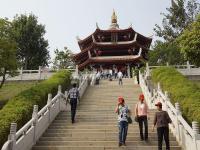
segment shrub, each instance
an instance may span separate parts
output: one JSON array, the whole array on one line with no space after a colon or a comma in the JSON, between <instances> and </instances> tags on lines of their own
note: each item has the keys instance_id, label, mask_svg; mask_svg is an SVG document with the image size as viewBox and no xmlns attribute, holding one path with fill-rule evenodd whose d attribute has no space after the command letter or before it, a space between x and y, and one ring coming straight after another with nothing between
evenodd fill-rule
<instances>
[{"instance_id":1,"label":"shrub","mask_svg":"<svg viewBox=\"0 0 200 150\"><path fill-rule=\"evenodd\" d=\"M33 109L33 105L38 105L40 109L47 103L47 97L48 93L52 93L54 95L57 93L58 85L62 85L62 89L66 89L70 84L70 77L71 73L68 71L60 71L47 80L46 80L31 88L22 92L10 100L9 101L3 108L0 112L0 148L2 145L7 139L9 132L10 125L12 122L16 122L18 126L18 129L22 127L29 119L31 119Z\"/></svg>"},{"instance_id":2,"label":"shrub","mask_svg":"<svg viewBox=\"0 0 200 150\"><path fill-rule=\"evenodd\" d=\"M183 116L188 122L190 125L192 122L193 121L198 121L200 124L200 88L195 84L191 81L189 80L180 73L174 68L166 67L162 67L160 68L154 69L152 72L152 80L155 82L160 82L162 89L169 92L171 101L173 104L177 102L179 102L181 106Z\"/></svg>"}]
</instances>

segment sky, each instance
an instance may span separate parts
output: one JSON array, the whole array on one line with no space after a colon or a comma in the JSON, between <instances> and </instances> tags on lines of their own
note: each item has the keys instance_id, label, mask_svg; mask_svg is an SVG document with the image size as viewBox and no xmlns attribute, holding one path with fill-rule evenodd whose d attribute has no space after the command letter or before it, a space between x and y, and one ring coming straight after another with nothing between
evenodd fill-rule
<instances>
[{"instance_id":1,"label":"sky","mask_svg":"<svg viewBox=\"0 0 200 150\"><path fill-rule=\"evenodd\" d=\"M159 13L166 12L166 8L171 5L171 0L0 0L0 17L3 18L8 17L11 21L16 14L28 14L32 13L38 17L38 21L45 26L46 32L45 37L49 42L49 47L50 55L53 59L54 55L54 50L57 48L62 50L64 46L67 47L75 53L78 53L80 50L77 41L76 37L79 36L81 40L94 32L96 28L96 21L101 29L108 29L111 22L111 16L114 8L118 18L118 23L121 29L128 28L132 24L133 29L137 32L146 36L151 36L154 34L153 27L157 24L161 25L163 16ZM153 36L154 40L157 37Z\"/></svg>"}]
</instances>

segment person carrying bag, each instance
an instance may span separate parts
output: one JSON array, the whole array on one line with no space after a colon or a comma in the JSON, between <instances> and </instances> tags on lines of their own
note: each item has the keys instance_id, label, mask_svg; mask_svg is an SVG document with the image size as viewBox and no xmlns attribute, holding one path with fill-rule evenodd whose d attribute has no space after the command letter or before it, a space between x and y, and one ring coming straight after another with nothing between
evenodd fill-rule
<instances>
[{"instance_id":1,"label":"person carrying bag","mask_svg":"<svg viewBox=\"0 0 200 150\"><path fill-rule=\"evenodd\" d=\"M115 112L118 113L118 118L119 134L119 147L123 145L126 146L126 140L128 129L128 117L130 117L129 114L130 116L130 112L127 105L125 105L125 101L123 97L119 97L118 99L118 103L116 107Z\"/></svg>"},{"instance_id":2,"label":"person carrying bag","mask_svg":"<svg viewBox=\"0 0 200 150\"><path fill-rule=\"evenodd\" d=\"M135 109L135 121L138 122L139 126L140 134L141 141L144 141L142 140L148 141L148 110L149 112L148 107L145 101L144 100L144 96L145 95L141 94L139 96L139 102L136 104ZM143 133L143 124L145 129L144 134Z\"/></svg>"}]
</instances>

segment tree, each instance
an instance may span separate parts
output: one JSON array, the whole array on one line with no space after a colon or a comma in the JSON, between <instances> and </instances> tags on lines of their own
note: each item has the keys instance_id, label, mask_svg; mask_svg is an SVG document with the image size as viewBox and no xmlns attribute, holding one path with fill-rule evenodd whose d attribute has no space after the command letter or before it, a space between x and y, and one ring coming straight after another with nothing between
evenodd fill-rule
<instances>
[{"instance_id":1,"label":"tree","mask_svg":"<svg viewBox=\"0 0 200 150\"><path fill-rule=\"evenodd\" d=\"M155 31L157 36L164 38L164 40L169 42L172 41L177 38L190 23L194 21L197 15L200 11L200 6L197 0L190 0L187 2L187 6L185 3L185 0L170 0L172 1L172 5L170 8L166 8L168 12L169 13L162 13L162 14L164 17L162 23L163 28L156 24L154 30Z\"/></svg>"},{"instance_id":2,"label":"tree","mask_svg":"<svg viewBox=\"0 0 200 150\"><path fill-rule=\"evenodd\" d=\"M72 50L70 50L66 47L64 47L64 50L59 51L57 48L54 52L56 56L55 57L53 63L54 68L62 69L66 69L70 67L73 68L74 66L74 64L72 60L72 55L73 55L71 51Z\"/></svg>"},{"instance_id":3,"label":"tree","mask_svg":"<svg viewBox=\"0 0 200 150\"><path fill-rule=\"evenodd\" d=\"M149 52L149 64L152 65L166 65L167 61L170 65L175 65L182 64L184 61L183 55L180 52L178 44L175 42L166 42L156 41L152 51Z\"/></svg>"},{"instance_id":4,"label":"tree","mask_svg":"<svg viewBox=\"0 0 200 150\"><path fill-rule=\"evenodd\" d=\"M23 14L19 16L17 15L15 16L13 22L12 20L13 32L13 37L17 44L18 49L17 52L17 57L19 61L24 68L25 69L37 69L39 65L40 66L47 66L48 64L49 56L48 45L48 41L44 39L45 30L45 26L41 24L38 24L37 17L32 14L28 15L23 15Z\"/></svg>"},{"instance_id":5,"label":"tree","mask_svg":"<svg viewBox=\"0 0 200 150\"><path fill-rule=\"evenodd\" d=\"M178 41L181 48L181 52L184 54L185 58L195 65L200 66L200 15L199 15L196 21L191 24L188 28L184 30L182 34L177 40Z\"/></svg>"},{"instance_id":6,"label":"tree","mask_svg":"<svg viewBox=\"0 0 200 150\"><path fill-rule=\"evenodd\" d=\"M10 35L11 27L11 23L5 19L0 19L0 77L2 77L2 80L0 82L0 88L2 88L3 84L4 84L6 79L6 75L12 76L16 75L15 69L16 71L17 67L16 52L16 46L15 42L11 40Z\"/></svg>"}]
</instances>

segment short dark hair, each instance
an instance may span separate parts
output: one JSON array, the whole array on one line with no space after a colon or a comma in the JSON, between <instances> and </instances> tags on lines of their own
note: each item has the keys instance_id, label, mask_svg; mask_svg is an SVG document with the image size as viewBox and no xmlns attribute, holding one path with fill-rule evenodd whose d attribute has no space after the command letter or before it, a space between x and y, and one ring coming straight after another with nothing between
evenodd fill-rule
<instances>
[{"instance_id":1,"label":"short dark hair","mask_svg":"<svg viewBox=\"0 0 200 150\"><path fill-rule=\"evenodd\" d=\"M72 86L75 88L76 86L76 82L75 84L74 82Z\"/></svg>"}]
</instances>

